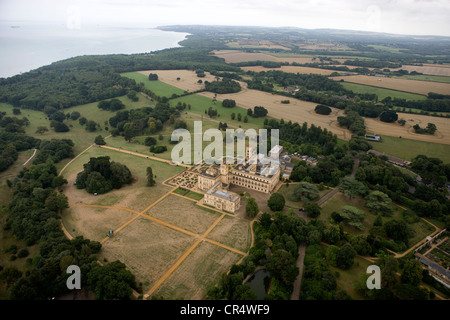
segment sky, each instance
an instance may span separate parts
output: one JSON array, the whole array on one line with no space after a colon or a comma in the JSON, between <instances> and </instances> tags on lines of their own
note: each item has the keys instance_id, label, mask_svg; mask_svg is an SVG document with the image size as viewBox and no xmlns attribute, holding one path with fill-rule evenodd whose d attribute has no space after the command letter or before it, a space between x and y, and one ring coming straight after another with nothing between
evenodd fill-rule
<instances>
[{"instance_id":1,"label":"sky","mask_svg":"<svg viewBox=\"0 0 450 320\"><path fill-rule=\"evenodd\" d=\"M181 24L260 26L278 27L295 27L311 29L324 28L368 31L415 35L439 35L450 36L450 0L273 0L115 0L0 0L0 21L58 22L66 24L68 28L83 28L83 26L99 25L131 27L151 27Z\"/></svg>"}]
</instances>

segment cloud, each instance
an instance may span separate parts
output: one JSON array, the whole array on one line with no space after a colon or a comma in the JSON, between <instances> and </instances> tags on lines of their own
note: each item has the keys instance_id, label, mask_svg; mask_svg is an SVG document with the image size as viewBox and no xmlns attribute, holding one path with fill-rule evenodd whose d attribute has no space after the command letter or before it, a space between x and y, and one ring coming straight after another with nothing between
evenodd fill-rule
<instances>
[{"instance_id":1,"label":"cloud","mask_svg":"<svg viewBox=\"0 0 450 320\"><path fill-rule=\"evenodd\" d=\"M192 0L188 1L174 0L83 0L79 1L67 0L17 0L13 1L0 1L0 20L23 20L64 22L69 18L68 7L78 7L82 24L110 24L127 26L138 25L153 26L175 24L208 24L278 26L290 26L308 28L322 28L353 29L394 33L450 35L450 1L442 0L363 0L359 1L349 0L276 0Z\"/></svg>"}]
</instances>

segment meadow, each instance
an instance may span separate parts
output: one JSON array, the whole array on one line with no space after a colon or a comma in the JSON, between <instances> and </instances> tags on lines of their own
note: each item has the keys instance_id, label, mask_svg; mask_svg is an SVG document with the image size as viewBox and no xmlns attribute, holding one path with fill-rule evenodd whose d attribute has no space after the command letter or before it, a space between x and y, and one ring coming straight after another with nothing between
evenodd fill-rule
<instances>
[{"instance_id":1,"label":"meadow","mask_svg":"<svg viewBox=\"0 0 450 320\"><path fill-rule=\"evenodd\" d=\"M359 84L347 82L341 82L341 84L346 90L351 90L356 93L360 93L362 94L366 93L371 94L376 94L378 97L378 102L387 97L409 100L425 100L426 96L422 95L409 93L401 91L392 90L383 88Z\"/></svg>"}]
</instances>

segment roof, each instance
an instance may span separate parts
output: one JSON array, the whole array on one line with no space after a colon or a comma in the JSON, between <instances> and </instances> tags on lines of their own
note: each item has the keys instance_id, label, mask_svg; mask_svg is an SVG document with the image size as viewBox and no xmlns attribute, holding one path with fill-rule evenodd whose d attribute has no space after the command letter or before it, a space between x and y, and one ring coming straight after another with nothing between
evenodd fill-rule
<instances>
[{"instance_id":1,"label":"roof","mask_svg":"<svg viewBox=\"0 0 450 320\"><path fill-rule=\"evenodd\" d=\"M425 265L435 270L439 273L445 276L449 279L450 279L450 272L446 269L433 261L430 260L423 256L419 255L418 254L419 261Z\"/></svg>"},{"instance_id":2,"label":"roof","mask_svg":"<svg viewBox=\"0 0 450 320\"><path fill-rule=\"evenodd\" d=\"M408 162L404 160L387 154L376 151L371 149L366 152L369 153L373 154L377 156L383 156L387 157L388 161L389 161L393 163L401 165L404 165Z\"/></svg>"}]
</instances>

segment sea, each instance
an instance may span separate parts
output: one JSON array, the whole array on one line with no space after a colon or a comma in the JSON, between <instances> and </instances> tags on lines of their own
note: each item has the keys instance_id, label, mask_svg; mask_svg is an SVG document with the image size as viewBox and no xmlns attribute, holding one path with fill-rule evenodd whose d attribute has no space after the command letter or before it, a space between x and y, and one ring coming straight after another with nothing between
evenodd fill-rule
<instances>
[{"instance_id":1,"label":"sea","mask_svg":"<svg viewBox=\"0 0 450 320\"><path fill-rule=\"evenodd\" d=\"M7 78L22 73L62 60L77 56L90 55L147 53L168 48L179 47L178 43L186 37L187 33L164 31L154 28L147 28L139 27L131 28L104 26L85 26L74 28L64 24L24 23L0 21L0 78Z\"/></svg>"}]
</instances>

